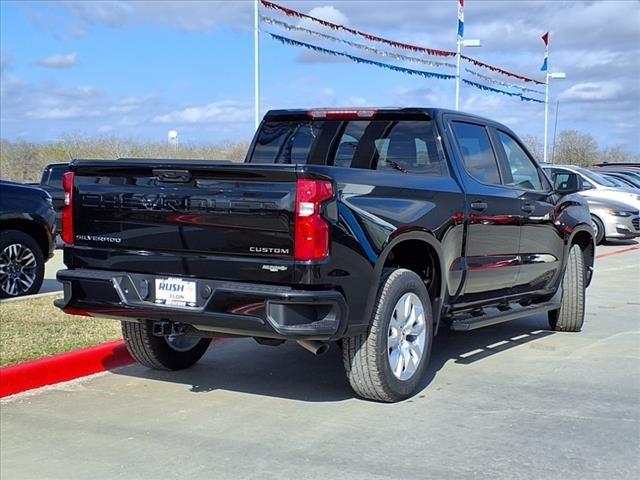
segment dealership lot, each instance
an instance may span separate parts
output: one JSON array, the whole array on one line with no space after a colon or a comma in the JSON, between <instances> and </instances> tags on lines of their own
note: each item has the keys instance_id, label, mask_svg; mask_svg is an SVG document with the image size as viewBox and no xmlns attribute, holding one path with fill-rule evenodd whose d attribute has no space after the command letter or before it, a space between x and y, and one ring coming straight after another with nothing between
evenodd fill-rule
<instances>
[{"instance_id":1,"label":"dealership lot","mask_svg":"<svg viewBox=\"0 0 640 480\"><path fill-rule=\"evenodd\" d=\"M412 399L396 405L377 404L354 398L345 378L337 347L319 359L293 344L275 348L257 345L253 340L229 340L212 347L200 363L184 372L154 372L135 366L3 401L1 410L1 475L3 479L67 478L357 478L494 478L615 479L638 478L640 469L640 248L608 256L631 245L599 246L594 283L588 292L586 325L580 334L550 332L542 315L467 333L442 332L436 337L430 368L422 390Z\"/></svg>"}]
</instances>

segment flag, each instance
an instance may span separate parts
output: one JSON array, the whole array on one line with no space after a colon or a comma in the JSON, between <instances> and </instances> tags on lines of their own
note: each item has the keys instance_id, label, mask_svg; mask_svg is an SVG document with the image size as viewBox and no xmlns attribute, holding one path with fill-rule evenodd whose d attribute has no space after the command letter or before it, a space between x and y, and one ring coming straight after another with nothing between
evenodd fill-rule
<instances>
[{"instance_id":1,"label":"flag","mask_svg":"<svg viewBox=\"0 0 640 480\"><path fill-rule=\"evenodd\" d=\"M464 5L464 0L458 0L458 8L457 12L458 20L458 30L457 34L459 39L462 39L464 36L464 13L463 9Z\"/></svg>"},{"instance_id":2,"label":"flag","mask_svg":"<svg viewBox=\"0 0 640 480\"><path fill-rule=\"evenodd\" d=\"M540 70L546 72L548 69L548 56L549 36L549 32L545 32L541 37L541 38L545 45L545 54L543 64Z\"/></svg>"}]
</instances>

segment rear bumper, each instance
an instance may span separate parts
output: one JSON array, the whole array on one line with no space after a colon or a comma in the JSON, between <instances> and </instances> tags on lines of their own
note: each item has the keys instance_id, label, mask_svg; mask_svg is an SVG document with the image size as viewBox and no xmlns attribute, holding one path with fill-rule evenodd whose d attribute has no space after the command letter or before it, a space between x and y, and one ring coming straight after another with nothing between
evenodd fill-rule
<instances>
[{"instance_id":1,"label":"rear bumper","mask_svg":"<svg viewBox=\"0 0 640 480\"><path fill-rule=\"evenodd\" d=\"M244 283L192 278L183 279L196 282L197 305L176 307L155 303L155 279L167 277L145 274L79 269L58 271L57 277L64 287L64 298L55 302L57 306L68 313L128 320L146 319L180 323L197 331L268 338L329 340L340 338L345 333L348 316L347 304L342 294L334 290L298 290L284 286Z\"/></svg>"}]
</instances>

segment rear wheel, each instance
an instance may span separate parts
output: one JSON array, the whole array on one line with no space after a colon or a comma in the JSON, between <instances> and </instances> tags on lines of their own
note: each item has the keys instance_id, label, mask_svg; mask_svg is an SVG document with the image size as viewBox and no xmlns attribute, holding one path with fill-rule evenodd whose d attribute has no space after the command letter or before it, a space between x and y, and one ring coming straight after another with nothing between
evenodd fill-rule
<instances>
[{"instance_id":1,"label":"rear wheel","mask_svg":"<svg viewBox=\"0 0 640 480\"><path fill-rule=\"evenodd\" d=\"M560 308L549 312L548 315L549 324L551 329L561 331L576 332L580 331L584 323L585 307L585 269L582 251L578 245L573 245L570 250L566 268L562 282L562 298Z\"/></svg>"},{"instance_id":2,"label":"rear wheel","mask_svg":"<svg viewBox=\"0 0 640 480\"><path fill-rule=\"evenodd\" d=\"M596 245L600 244L604 241L605 237L605 229L603 224L601 220L596 216L592 215L592 225L593 225L595 241Z\"/></svg>"},{"instance_id":3,"label":"rear wheel","mask_svg":"<svg viewBox=\"0 0 640 480\"><path fill-rule=\"evenodd\" d=\"M123 337L128 350L136 361L152 369L167 370L176 370L188 368L197 362L205 354L211 339L185 335L172 335L158 336L153 334L153 321L143 321L139 323L122 321L122 328Z\"/></svg>"},{"instance_id":4,"label":"rear wheel","mask_svg":"<svg viewBox=\"0 0 640 480\"><path fill-rule=\"evenodd\" d=\"M19 230L6 230L2 232L0 243L0 298L8 298L38 293L44 277L44 257L39 245L32 237Z\"/></svg>"},{"instance_id":5,"label":"rear wheel","mask_svg":"<svg viewBox=\"0 0 640 480\"><path fill-rule=\"evenodd\" d=\"M429 296L424 284L416 273L403 269L396 269L387 274L381 284L369 330L366 334L343 339L343 358L348 379L353 390L362 397L373 400L393 402L407 398L415 391L422 377L430 356L433 330L433 321Z\"/></svg>"}]
</instances>

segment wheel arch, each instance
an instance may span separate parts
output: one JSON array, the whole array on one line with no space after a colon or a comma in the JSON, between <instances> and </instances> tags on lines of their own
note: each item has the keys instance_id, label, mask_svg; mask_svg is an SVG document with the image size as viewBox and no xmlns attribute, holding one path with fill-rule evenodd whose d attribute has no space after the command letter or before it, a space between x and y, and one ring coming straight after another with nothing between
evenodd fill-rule
<instances>
[{"instance_id":1,"label":"wheel arch","mask_svg":"<svg viewBox=\"0 0 640 480\"><path fill-rule=\"evenodd\" d=\"M34 239L40 248L45 261L49 252L49 239L46 228L37 222L32 220L20 219L8 219L0 221L0 231L15 230L21 231Z\"/></svg>"},{"instance_id":2,"label":"wheel arch","mask_svg":"<svg viewBox=\"0 0 640 480\"><path fill-rule=\"evenodd\" d=\"M446 277L442 260L442 248L438 240L429 231L415 230L392 237L378 257L374 269L374 279L379 286L385 268L405 268L418 274L425 281L431 300L436 332L446 289ZM367 303L367 319L370 319L377 294L378 288L372 288ZM417 252L423 252L425 255L416 255Z\"/></svg>"},{"instance_id":3,"label":"wheel arch","mask_svg":"<svg viewBox=\"0 0 640 480\"><path fill-rule=\"evenodd\" d=\"M587 271L586 286L589 286L592 279L595 259L595 240L592 229L591 229L586 225L580 225L574 229L569 239L568 244L567 255L569 249L574 245L578 245L582 251L586 269Z\"/></svg>"}]
</instances>

